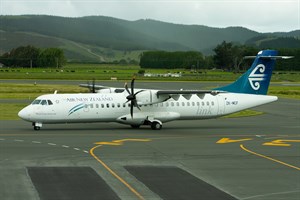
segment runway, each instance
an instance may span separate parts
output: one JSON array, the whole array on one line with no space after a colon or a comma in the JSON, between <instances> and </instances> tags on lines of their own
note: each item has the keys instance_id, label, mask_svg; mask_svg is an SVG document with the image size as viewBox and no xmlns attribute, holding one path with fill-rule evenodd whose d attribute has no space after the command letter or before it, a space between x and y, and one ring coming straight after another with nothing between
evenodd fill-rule
<instances>
[{"instance_id":1,"label":"runway","mask_svg":"<svg viewBox=\"0 0 300 200\"><path fill-rule=\"evenodd\" d=\"M223 118L211 120L195 121L177 121L164 124L163 130L154 131L146 127L139 129L132 129L126 126L114 123L46 125L38 132L32 130L31 124L20 120L14 121L1 121L0 148L0 193L1 199L53 199L53 197L64 199L83 199L79 194L84 194L87 199L98 199L101 194L104 199L224 199L278 200L282 199L291 200L300 198L300 167L299 100L292 100L281 99L277 102L256 108L256 110L264 111L265 115L241 118ZM55 186L45 195L44 183L51 183ZM49 177L53 177L58 171L60 176L52 182ZM80 183L81 179L83 184L69 186L73 182ZM56 184L61 188L57 192ZM91 190L91 185L96 186Z\"/></svg>"}]
</instances>

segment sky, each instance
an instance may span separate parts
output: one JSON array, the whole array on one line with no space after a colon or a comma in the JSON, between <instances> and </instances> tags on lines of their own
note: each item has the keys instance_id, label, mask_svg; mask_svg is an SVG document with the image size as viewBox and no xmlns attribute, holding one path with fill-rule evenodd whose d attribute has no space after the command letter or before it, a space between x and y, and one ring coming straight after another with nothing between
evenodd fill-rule
<instances>
[{"instance_id":1,"label":"sky","mask_svg":"<svg viewBox=\"0 0 300 200\"><path fill-rule=\"evenodd\" d=\"M42 14L69 17L76 17L96 15L113 17L132 21L142 19L151 19L178 24L197 25L204 25L214 27L242 26L255 31L262 32L286 32L300 29L300 0L0 0L0 15L13 15L36 14Z\"/></svg>"}]
</instances>

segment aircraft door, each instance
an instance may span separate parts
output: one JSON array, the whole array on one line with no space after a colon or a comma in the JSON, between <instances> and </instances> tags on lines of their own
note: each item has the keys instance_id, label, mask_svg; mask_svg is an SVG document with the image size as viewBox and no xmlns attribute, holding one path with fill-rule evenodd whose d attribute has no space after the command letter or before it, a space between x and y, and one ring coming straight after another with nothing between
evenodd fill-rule
<instances>
[{"instance_id":1,"label":"aircraft door","mask_svg":"<svg viewBox=\"0 0 300 200\"><path fill-rule=\"evenodd\" d=\"M218 113L217 114L219 115L223 115L225 112L225 98L221 95L217 95L218 109Z\"/></svg>"}]
</instances>

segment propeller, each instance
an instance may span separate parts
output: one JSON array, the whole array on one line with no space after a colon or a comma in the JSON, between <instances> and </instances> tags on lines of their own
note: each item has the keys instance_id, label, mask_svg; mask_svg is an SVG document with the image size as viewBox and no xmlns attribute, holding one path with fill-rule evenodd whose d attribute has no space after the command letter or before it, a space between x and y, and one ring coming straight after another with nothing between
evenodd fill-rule
<instances>
[{"instance_id":1,"label":"propeller","mask_svg":"<svg viewBox=\"0 0 300 200\"><path fill-rule=\"evenodd\" d=\"M96 93L95 83L95 79L94 77L92 81L92 85L90 88L90 84L88 81L88 86L91 93Z\"/></svg>"},{"instance_id":2,"label":"propeller","mask_svg":"<svg viewBox=\"0 0 300 200\"><path fill-rule=\"evenodd\" d=\"M135 78L133 78L131 82L131 92L128 88L127 81L124 86L125 88L125 89L129 95L125 98L127 98L127 101L124 103L126 103L130 101L130 112L132 119L133 117L133 107L137 107L140 111L141 110L138 104L136 99L136 95L139 94L139 93L144 91L145 90L141 90L135 93L134 92L134 86Z\"/></svg>"}]
</instances>

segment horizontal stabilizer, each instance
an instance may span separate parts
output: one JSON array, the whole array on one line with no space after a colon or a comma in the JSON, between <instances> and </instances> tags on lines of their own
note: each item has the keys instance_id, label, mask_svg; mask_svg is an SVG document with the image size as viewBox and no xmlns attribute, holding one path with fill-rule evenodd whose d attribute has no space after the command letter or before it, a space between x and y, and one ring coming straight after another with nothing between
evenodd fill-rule
<instances>
[{"instance_id":1,"label":"horizontal stabilizer","mask_svg":"<svg viewBox=\"0 0 300 200\"><path fill-rule=\"evenodd\" d=\"M258 57L262 59L290 59L294 57L295 56L259 56ZM257 56L246 56L245 55L244 59L252 59L253 57L253 59L257 57Z\"/></svg>"}]
</instances>

